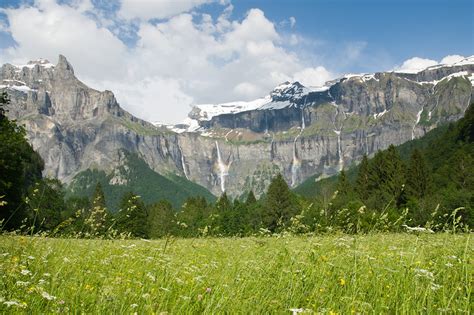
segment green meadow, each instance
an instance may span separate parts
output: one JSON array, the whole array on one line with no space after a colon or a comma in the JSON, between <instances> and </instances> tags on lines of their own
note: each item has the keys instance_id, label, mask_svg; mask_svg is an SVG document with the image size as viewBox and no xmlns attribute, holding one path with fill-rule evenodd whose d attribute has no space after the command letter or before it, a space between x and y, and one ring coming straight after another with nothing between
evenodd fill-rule
<instances>
[{"instance_id":1,"label":"green meadow","mask_svg":"<svg viewBox=\"0 0 474 315\"><path fill-rule=\"evenodd\" d=\"M88 313L187 314L194 313L217 314L243 314L266 313L284 314L305 313L328 314L403 314L424 313L468 314L473 312L472 296L474 263L472 234L430 234L377 233L364 235L337 234L314 236L293 236L284 234L274 237L169 239L155 240L104 240L70 239L6 235L0 236L0 313L56 313L79 314Z\"/></svg>"}]
</instances>

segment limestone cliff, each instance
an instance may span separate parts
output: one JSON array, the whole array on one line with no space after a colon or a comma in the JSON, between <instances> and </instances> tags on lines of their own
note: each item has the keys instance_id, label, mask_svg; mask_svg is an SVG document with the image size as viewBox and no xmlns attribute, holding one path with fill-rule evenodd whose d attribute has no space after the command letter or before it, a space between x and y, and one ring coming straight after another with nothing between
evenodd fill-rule
<instances>
[{"instance_id":1,"label":"limestone cliff","mask_svg":"<svg viewBox=\"0 0 474 315\"><path fill-rule=\"evenodd\" d=\"M101 169L111 174L120 161L121 149L137 154L154 170L163 175L176 174L187 178L207 188L218 196L223 190L234 196L252 189L258 194L264 191L272 176L281 171L290 185L296 185L311 175L327 176L359 160L363 154L371 154L392 144L399 144L419 136L442 123L460 119L474 95L473 85L474 57L457 64L433 67L415 74L391 72L349 76L330 82L319 88L307 88L296 82L282 84L266 97L254 102L239 102L217 105L196 106L190 114L189 124L169 127L154 125L136 118L121 108L111 91L100 92L86 86L75 77L73 67L61 55L56 66L44 60L38 60L23 66L3 65L0 69L0 90L6 90L10 96L9 115L25 124L30 141L46 162L46 175L57 177L69 184L79 172L89 169Z\"/></svg>"}]
</instances>

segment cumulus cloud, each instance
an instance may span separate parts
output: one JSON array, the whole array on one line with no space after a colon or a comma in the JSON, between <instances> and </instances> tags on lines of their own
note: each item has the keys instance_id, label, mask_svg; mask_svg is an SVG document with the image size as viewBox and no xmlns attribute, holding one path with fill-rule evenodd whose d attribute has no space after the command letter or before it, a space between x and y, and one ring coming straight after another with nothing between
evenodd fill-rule
<instances>
[{"instance_id":1,"label":"cumulus cloud","mask_svg":"<svg viewBox=\"0 0 474 315\"><path fill-rule=\"evenodd\" d=\"M424 69L431 66L438 65L438 62L434 60L421 58L419 57L413 57L403 62L403 63L400 67L396 68L397 71L411 73L415 73Z\"/></svg>"},{"instance_id":2,"label":"cumulus cloud","mask_svg":"<svg viewBox=\"0 0 474 315\"><path fill-rule=\"evenodd\" d=\"M316 87L323 86L325 82L326 82L334 78L334 75L322 66L319 66L315 68L307 68L294 74L293 79L294 81L298 81L302 84L306 86L311 86Z\"/></svg>"},{"instance_id":3,"label":"cumulus cloud","mask_svg":"<svg viewBox=\"0 0 474 315\"><path fill-rule=\"evenodd\" d=\"M401 66L395 68L394 70L396 71L410 73L415 73L425 69L425 68L442 64L452 64L460 61L466 58L466 57L459 55L448 55L443 58L438 62L434 60L417 57L411 58L403 62Z\"/></svg>"},{"instance_id":4,"label":"cumulus cloud","mask_svg":"<svg viewBox=\"0 0 474 315\"><path fill-rule=\"evenodd\" d=\"M200 5L218 1L212 0L157 0L122 0L119 15L127 19L134 19L134 18L146 20L157 18L158 19L162 19L171 17L181 13L186 12Z\"/></svg>"},{"instance_id":5,"label":"cumulus cloud","mask_svg":"<svg viewBox=\"0 0 474 315\"><path fill-rule=\"evenodd\" d=\"M460 61L464 59L465 59L465 57L460 55L449 55L445 57L440 61L440 64L452 64Z\"/></svg>"},{"instance_id":6,"label":"cumulus cloud","mask_svg":"<svg viewBox=\"0 0 474 315\"><path fill-rule=\"evenodd\" d=\"M95 22L82 13L87 7L88 1L75 2L74 6L58 5L55 1L47 0L36 1L36 7L22 7L18 9L4 9L3 12L7 15L10 26L9 30L17 45L6 49L2 53L4 59L10 62L22 64L29 60L41 57L49 59L54 62L59 54L65 54L71 61L78 73L94 77L103 76L113 76L122 75L122 60L127 59L127 50L125 45L106 28L99 28Z\"/></svg>"},{"instance_id":7,"label":"cumulus cloud","mask_svg":"<svg viewBox=\"0 0 474 315\"><path fill-rule=\"evenodd\" d=\"M192 10L209 0L184 1L124 1L114 16L109 12L105 15L97 10L90 0L74 0L59 4L53 0L37 0L34 4L4 11L8 19L10 32L17 44L2 51L0 61L20 64L43 56L55 62L58 54L64 54L72 63L79 78L94 88L112 90L123 107L139 117L152 121L175 123L185 118L192 104L225 102L237 100L249 100L266 95L275 86L287 80L297 80L310 86L321 85L335 76L323 66L311 66L285 45L288 34L281 35L273 23L267 18L262 10L250 9L242 19L232 19L233 6L228 1L218 1L222 8L220 16L215 17ZM135 19L132 23L136 41L132 44L124 42L114 28L125 19ZM135 11L124 12L133 2ZM299 36L295 34L294 41L300 41ZM147 21L160 16L161 20ZM289 19L294 26L295 20Z\"/></svg>"}]
</instances>

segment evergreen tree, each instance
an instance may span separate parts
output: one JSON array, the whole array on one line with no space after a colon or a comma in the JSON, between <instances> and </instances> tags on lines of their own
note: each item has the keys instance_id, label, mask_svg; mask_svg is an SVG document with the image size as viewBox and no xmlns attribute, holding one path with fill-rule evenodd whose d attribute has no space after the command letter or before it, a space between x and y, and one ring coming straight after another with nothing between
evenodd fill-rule
<instances>
[{"instance_id":1,"label":"evergreen tree","mask_svg":"<svg viewBox=\"0 0 474 315\"><path fill-rule=\"evenodd\" d=\"M23 198L30 186L40 179L44 164L40 156L33 149L26 139L26 132L24 128L17 125L15 121L9 120L6 114L5 106L9 103L7 93L0 93L0 220L2 228L11 229L19 227L22 221L27 215L23 202Z\"/></svg>"},{"instance_id":2,"label":"evergreen tree","mask_svg":"<svg viewBox=\"0 0 474 315\"><path fill-rule=\"evenodd\" d=\"M166 200L162 200L157 203L152 205L148 207L148 236L151 238L158 238L166 236L172 234L175 230L176 225L175 218L175 213L172 206L170 202Z\"/></svg>"},{"instance_id":3,"label":"evergreen tree","mask_svg":"<svg viewBox=\"0 0 474 315\"><path fill-rule=\"evenodd\" d=\"M352 187L348 179L347 178L346 173L343 168L340 172L338 179L337 187L338 195L341 196L347 196L351 195L352 189Z\"/></svg>"},{"instance_id":4,"label":"evergreen tree","mask_svg":"<svg viewBox=\"0 0 474 315\"><path fill-rule=\"evenodd\" d=\"M177 224L179 228L179 235L188 237L197 236L201 234L204 230L209 231L209 229L212 229L215 223L211 215L211 211L209 205L204 197L189 197L186 201L182 206L180 211L177 214Z\"/></svg>"},{"instance_id":5,"label":"evergreen tree","mask_svg":"<svg viewBox=\"0 0 474 315\"><path fill-rule=\"evenodd\" d=\"M405 188L407 192L408 196L414 197L420 199L424 198L428 193L430 185L431 179L431 173L423 156L421 152L417 148L412 153L407 170L406 179L406 184Z\"/></svg>"},{"instance_id":6,"label":"evergreen tree","mask_svg":"<svg viewBox=\"0 0 474 315\"><path fill-rule=\"evenodd\" d=\"M99 206L105 208L106 206L105 196L103 191L102 186L100 182L99 181L96 185L96 186L93 197L93 206Z\"/></svg>"},{"instance_id":7,"label":"evergreen tree","mask_svg":"<svg viewBox=\"0 0 474 315\"><path fill-rule=\"evenodd\" d=\"M61 212L65 209L64 195L62 183L56 179L42 179L29 189L28 196L28 200L27 204L29 209L28 214L31 224L37 230L50 231L62 222Z\"/></svg>"},{"instance_id":8,"label":"evergreen tree","mask_svg":"<svg viewBox=\"0 0 474 315\"><path fill-rule=\"evenodd\" d=\"M262 210L262 222L265 228L267 228L272 232L277 231L285 226L289 222L290 218L298 213L298 208L291 191L280 173L272 181L269 186L266 197L264 206Z\"/></svg>"},{"instance_id":9,"label":"evergreen tree","mask_svg":"<svg viewBox=\"0 0 474 315\"><path fill-rule=\"evenodd\" d=\"M129 192L124 194L121 201L120 205L120 209L117 216L116 223L118 229L122 232L130 233L132 236L137 237L148 238L147 214L147 210L144 203L141 201L139 196L132 193L133 192Z\"/></svg>"},{"instance_id":10,"label":"evergreen tree","mask_svg":"<svg viewBox=\"0 0 474 315\"><path fill-rule=\"evenodd\" d=\"M355 185L355 189L360 199L364 201L368 199L369 195L369 164L368 160L367 155L364 154L364 155L361 162L359 166L358 173Z\"/></svg>"},{"instance_id":11,"label":"evergreen tree","mask_svg":"<svg viewBox=\"0 0 474 315\"><path fill-rule=\"evenodd\" d=\"M253 190L250 190L250 191L247 196L245 203L248 206L255 204L257 201L257 200L254 194Z\"/></svg>"}]
</instances>

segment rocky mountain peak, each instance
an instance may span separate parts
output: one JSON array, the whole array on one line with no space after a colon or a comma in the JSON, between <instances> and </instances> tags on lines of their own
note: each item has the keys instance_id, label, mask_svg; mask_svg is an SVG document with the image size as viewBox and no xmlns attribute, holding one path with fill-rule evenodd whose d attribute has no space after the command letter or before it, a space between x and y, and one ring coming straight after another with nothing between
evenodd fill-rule
<instances>
[{"instance_id":1,"label":"rocky mountain peak","mask_svg":"<svg viewBox=\"0 0 474 315\"><path fill-rule=\"evenodd\" d=\"M288 101L292 101L296 99L309 92L307 88L297 81L293 82L286 81L275 88L270 94L272 101L277 102Z\"/></svg>"},{"instance_id":2,"label":"rocky mountain peak","mask_svg":"<svg viewBox=\"0 0 474 315\"><path fill-rule=\"evenodd\" d=\"M74 76L74 70L72 66L68 61L65 56L64 56L60 54L58 59L58 63L56 67L57 72L70 76Z\"/></svg>"}]
</instances>

